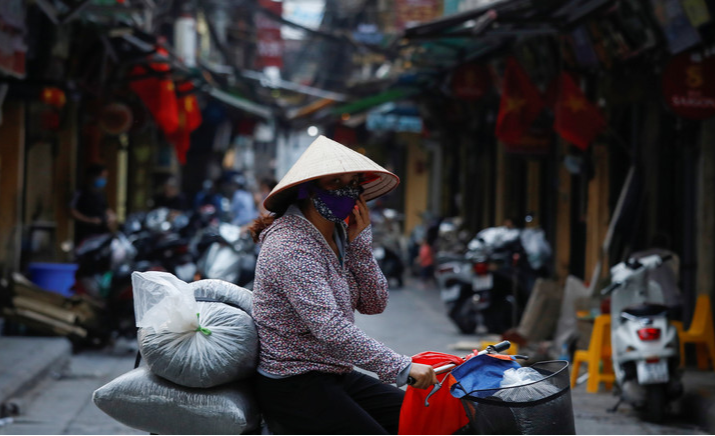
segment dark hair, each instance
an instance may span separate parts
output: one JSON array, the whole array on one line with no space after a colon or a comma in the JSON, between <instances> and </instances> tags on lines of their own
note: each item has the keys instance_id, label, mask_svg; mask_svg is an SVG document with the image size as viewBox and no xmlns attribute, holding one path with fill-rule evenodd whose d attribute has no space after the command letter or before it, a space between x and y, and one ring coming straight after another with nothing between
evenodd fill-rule
<instances>
[{"instance_id":1,"label":"dark hair","mask_svg":"<svg viewBox=\"0 0 715 436\"><path fill-rule=\"evenodd\" d=\"M248 228L254 242L258 243L260 239L260 233L264 230L271 225L278 216L273 214L263 214L256 218L253 222Z\"/></svg>"},{"instance_id":2,"label":"dark hair","mask_svg":"<svg viewBox=\"0 0 715 436\"><path fill-rule=\"evenodd\" d=\"M290 205L301 202L302 200L297 198L298 191L295 186L281 193L283 196L282 200L279 204L280 210L274 211L275 213L264 214L255 219L248 229L252 236L254 242L258 243L261 232L272 224L274 220L284 215Z\"/></svg>"},{"instance_id":3,"label":"dark hair","mask_svg":"<svg viewBox=\"0 0 715 436\"><path fill-rule=\"evenodd\" d=\"M107 170L107 168L104 164L94 163L88 166L85 171L85 174L87 181L94 179L96 177L100 176L103 172Z\"/></svg>"},{"instance_id":4,"label":"dark hair","mask_svg":"<svg viewBox=\"0 0 715 436\"><path fill-rule=\"evenodd\" d=\"M265 184L271 191L277 184L277 181L274 179L270 177L266 177L261 179L261 183Z\"/></svg>"}]
</instances>

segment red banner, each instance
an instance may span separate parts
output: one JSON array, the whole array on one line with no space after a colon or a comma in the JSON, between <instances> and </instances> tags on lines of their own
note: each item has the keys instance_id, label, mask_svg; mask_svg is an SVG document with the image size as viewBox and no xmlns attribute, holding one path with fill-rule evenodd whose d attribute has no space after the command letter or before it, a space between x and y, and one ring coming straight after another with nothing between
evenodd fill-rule
<instances>
[{"instance_id":1,"label":"red banner","mask_svg":"<svg viewBox=\"0 0 715 436\"><path fill-rule=\"evenodd\" d=\"M258 55L256 59L256 68L260 69L271 66L275 67L282 68L283 64L283 42L281 34L281 23L260 12L255 15L255 23L257 31L257 47ZM282 16L283 6L282 2L278 2L270 0L259 0L259 6L264 9L270 11L278 16Z\"/></svg>"},{"instance_id":2,"label":"red banner","mask_svg":"<svg viewBox=\"0 0 715 436\"><path fill-rule=\"evenodd\" d=\"M715 116L715 65L715 56L711 50L692 50L673 57L669 62L662 76L662 89L666 102L676 114L684 118L702 120Z\"/></svg>"},{"instance_id":3,"label":"red banner","mask_svg":"<svg viewBox=\"0 0 715 436\"><path fill-rule=\"evenodd\" d=\"M554 116L555 114L554 127L555 131L565 140L573 144L583 150L587 149L596 136L602 132L606 126L606 122L600 110L587 99L577 84L568 73L562 72L560 78L560 92L555 105Z\"/></svg>"},{"instance_id":4,"label":"red banner","mask_svg":"<svg viewBox=\"0 0 715 436\"><path fill-rule=\"evenodd\" d=\"M514 57L508 57L506 63L506 67L503 82L501 100L496 124L495 135L498 139L506 143L519 144L522 138L529 130L537 117L544 107L544 102L539 91L531 82L527 74L519 64Z\"/></svg>"}]
</instances>

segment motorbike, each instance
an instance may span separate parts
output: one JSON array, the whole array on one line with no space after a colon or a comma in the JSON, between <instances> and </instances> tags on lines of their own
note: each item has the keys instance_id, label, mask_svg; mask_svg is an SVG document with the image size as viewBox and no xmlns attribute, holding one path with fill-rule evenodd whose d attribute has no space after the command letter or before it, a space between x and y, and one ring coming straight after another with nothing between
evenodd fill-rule
<instances>
[{"instance_id":1,"label":"motorbike","mask_svg":"<svg viewBox=\"0 0 715 436\"><path fill-rule=\"evenodd\" d=\"M400 228L399 221L404 218L393 209L383 209L372 218L373 228L373 254L381 270L389 283L396 283L397 288L403 287L404 282L403 278L405 267L403 259L401 255Z\"/></svg>"},{"instance_id":2,"label":"motorbike","mask_svg":"<svg viewBox=\"0 0 715 436\"><path fill-rule=\"evenodd\" d=\"M87 239L78 246L75 252L75 259L78 264L75 280L75 294L86 295L95 303L96 309L100 311L102 322L90 329L87 344L103 345L113 337L133 337L136 332L134 326L133 297L130 276L132 271L138 268L136 262L137 251L127 236L122 232L98 235Z\"/></svg>"},{"instance_id":3,"label":"motorbike","mask_svg":"<svg viewBox=\"0 0 715 436\"><path fill-rule=\"evenodd\" d=\"M172 273L180 279L187 282L193 281L197 268L196 262L190 250L191 235L190 218L187 214L181 213L177 214L166 208L158 208L147 213L144 222L145 232L134 241L143 248L139 258L151 264L153 269L162 270Z\"/></svg>"},{"instance_id":4,"label":"motorbike","mask_svg":"<svg viewBox=\"0 0 715 436\"><path fill-rule=\"evenodd\" d=\"M255 275L256 258L255 245L249 234L241 231L239 226L223 222L224 223L215 223L199 232L194 238L191 244L191 250L197 259L197 276L203 279L220 279L250 289Z\"/></svg>"},{"instance_id":5,"label":"motorbike","mask_svg":"<svg viewBox=\"0 0 715 436\"><path fill-rule=\"evenodd\" d=\"M550 255L550 249L541 229L520 229L504 227L492 227L481 230L467 245L465 254L446 253L438 254L435 276L440 292L441 299L446 305L449 317L463 334L470 334L476 332L501 334L518 323L536 278L547 274L546 264Z\"/></svg>"},{"instance_id":6,"label":"motorbike","mask_svg":"<svg viewBox=\"0 0 715 436\"><path fill-rule=\"evenodd\" d=\"M620 398L613 411L624 401L632 405L646 421L659 422L663 420L668 404L682 395L683 390L677 330L670 322L671 309L666 305L669 299L665 294L668 290L649 276L673 256L655 254L639 258L632 258L611 268L611 284L601 291L603 296L610 295L612 363Z\"/></svg>"}]
</instances>

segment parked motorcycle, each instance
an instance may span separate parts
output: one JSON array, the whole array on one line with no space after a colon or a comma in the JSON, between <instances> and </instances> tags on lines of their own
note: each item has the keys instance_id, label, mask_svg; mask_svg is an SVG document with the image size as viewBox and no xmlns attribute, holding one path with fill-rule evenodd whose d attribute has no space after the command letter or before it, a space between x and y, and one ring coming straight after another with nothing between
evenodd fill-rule
<instances>
[{"instance_id":1,"label":"parked motorcycle","mask_svg":"<svg viewBox=\"0 0 715 436\"><path fill-rule=\"evenodd\" d=\"M602 291L602 295L610 295L612 361L617 385L620 391L620 398L615 410L622 401L629 403L648 421L659 422L663 420L668 404L682 395L683 390L677 330L670 322L670 309L666 304L669 299L665 294L669 290L650 278L651 273L670 259L670 255L662 256L656 254L620 263L611 268L611 284Z\"/></svg>"},{"instance_id":2,"label":"parked motorcycle","mask_svg":"<svg viewBox=\"0 0 715 436\"><path fill-rule=\"evenodd\" d=\"M469 334L478 331L499 334L518 324L532 287L537 277L548 274L546 266L551 251L541 229L521 229L502 227L494 227L481 230L469 243L464 255L439 253L437 261L436 278L442 299L447 307L448 315L462 333Z\"/></svg>"},{"instance_id":3,"label":"parked motorcycle","mask_svg":"<svg viewBox=\"0 0 715 436\"><path fill-rule=\"evenodd\" d=\"M397 288L401 288L404 284L403 277L405 268L402 255L401 242L401 230L400 221L404 218L397 211L390 209L382 209L375 212L371 218L373 227L373 254L381 270L390 284L396 283Z\"/></svg>"},{"instance_id":4,"label":"parked motorcycle","mask_svg":"<svg viewBox=\"0 0 715 436\"><path fill-rule=\"evenodd\" d=\"M256 256L254 243L249 234L241 231L240 227L227 223L216 223L204 229L197 234L192 242L192 251L197 258L197 275L203 279L220 279L250 289L255 275Z\"/></svg>"}]
</instances>

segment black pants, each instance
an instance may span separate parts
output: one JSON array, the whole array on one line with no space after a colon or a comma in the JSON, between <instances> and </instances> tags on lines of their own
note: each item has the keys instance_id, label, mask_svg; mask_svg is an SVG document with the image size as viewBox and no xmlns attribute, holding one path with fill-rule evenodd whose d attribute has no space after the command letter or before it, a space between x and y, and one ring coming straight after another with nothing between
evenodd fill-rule
<instances>
[{"instance_id":1,"label":"black pants","mask_svg":"<svg viewBox=\"0 0 715 436\"><path fill-rule=\"evenodd\" d=\"M278 434L398 434L399 418L404 392L394 386L385 384L368 375L354 371L348 374L343 375L314 372L282 379L272 379L259 374L256 378L256 388L259 405L270 430Z\"/></svg>"}]
</instances>

